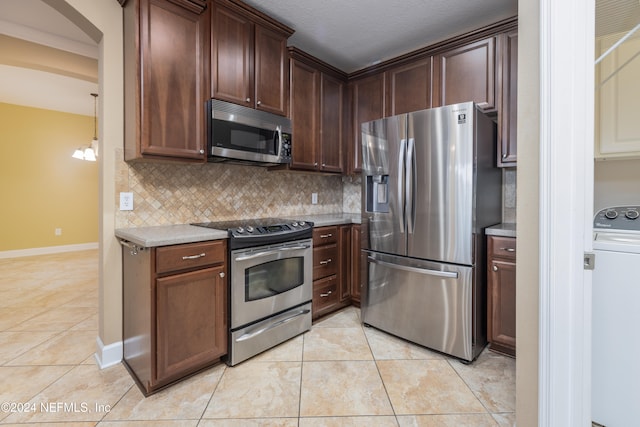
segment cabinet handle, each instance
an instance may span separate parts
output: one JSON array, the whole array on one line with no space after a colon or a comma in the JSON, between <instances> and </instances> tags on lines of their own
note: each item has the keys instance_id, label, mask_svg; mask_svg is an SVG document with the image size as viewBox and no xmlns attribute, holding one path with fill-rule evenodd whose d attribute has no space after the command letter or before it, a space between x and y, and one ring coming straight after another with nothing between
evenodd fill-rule
<instances>
[{"instance_id":1,"label":"cabinet handle","mask_svg":"<svg viewBox=\"0 0 640 427\"><path fill-rule=\"evenodd\" d=\"M328 260L323 260L318 263L321 265L326 265L330 263L331 261L332 263L332 259L326 259Z\"/></svg>"},{"instance_id":2,"label":"cabinet handle","mask_svg":"<svg viewBox=\"0 0 640 427\"><path fill-rule=\"evenodd\" d=\"M220 278L224 278L225 277L225 273L224 272L220 272L219 275Z\"/></svg>"},{"instance_id":3,"label":"cabinet handle","mask_svg":"<svg viewBox=\"0 0 640 427\"><path fill-rule=\"evenodd\" d=\"M207 256L206 255L205 253L200 253L200 254L188 256L183 256L182 259L185 260L190 260L197 259L203 257Z\"/></svg>"},{"instance_id":4,"label":"cabinet handle","mask_svg":"<svg viewBox=\"0 0 640 427\"><path fill-rule=\"evenodd\" d=\"M318 165L318 163L316 162L314 162L314 167L317 167Z\"/></svg>"},{"instance_id":5,"label":"cabinet handle","mask_svg":"<svg viewBox=\"0 0 640 427\"><path fill-rule=\"evenodd\" d=\"M325 168L326 164L324 163L322 163L322 168Z\"/></svg>"},{"instance_id":6,"label":"cabinet handle","mask_svg":"<svg viewBox=\"0 0 640 427\"><path fill-rule=\"evenodd\" d=\"M515 249L513 248L507 248L503 247L499 249L509 252L515 252Z\"/></svg>"},{"instance_id":7,"label":"cabinet handle","mask_svg":"<svg viewBox=\"0 0 640 427\"><path fill-rule=\"evenodd\" d=\"M250 98L246 98L246 102L249 103L250 103L251 99Z\"/></svg>"},{"instance_id":8,"label":"cabinet handle","mask_svg":"<svg viewBox=\"0 0 640 427\"><path fill-rule=\"evenodd\" d=\"M204 154L205 150L204 152L204 149L200 149L199 152L200 154Z\"/></svg>"},{"instance_id":9,"label":"cabinet handle","mask_svg":"<svg viewBox=\"0 0 640 427\"><path fill-rule=\"evenodd\" d=\"M332 293L331 289L330 291L329 291L326 293L322 293L321 292L320 297L322 297L322 298L330 296Z\"/></svg>"},{"instance_id":10,"label":"cabinet handle","mask_svg":"<svg viewBox=\"0 0 640 427\"><path fill-rule=\"evenodd\" d=\"M261 101L257 101L257 105L261 105Z\"/></svg>"},{"instance_id":11,"label":"cabinet handle","mask_svg":"<svg viewBox=\"0 0 640 427\"><path fill-rule=\"evenodd\" d=\"M324 239L324 238L328 238L333 236L332 233L328 233L330 234L321 235L320 237Z\"/></svg>"},{"instance_id":12,"label":"cabinet handle","mask_svg":"<svg viewBox=\"0 0 640 427\"><path fill-rule=\"evenodd\" d=\"M493 271L498 271L498 267L496 265L492 265L494 266L492 267Z\"/></svg>"}]
</instances>

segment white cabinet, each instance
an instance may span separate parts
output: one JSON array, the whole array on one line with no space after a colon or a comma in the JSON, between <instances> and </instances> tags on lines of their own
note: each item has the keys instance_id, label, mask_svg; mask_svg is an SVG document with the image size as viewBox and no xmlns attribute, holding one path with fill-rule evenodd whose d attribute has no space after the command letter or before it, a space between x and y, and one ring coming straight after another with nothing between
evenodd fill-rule
<instances>
[{"instance_id":1,"label":"white cabinet","mask_svg":"<svg viewBox=\"0 0 640 427\"><path fill-rule=\"evenodd\" d=\"M596 121L595 138L596 142L595 151L595 159L628 158L640 158L640 34L636 33L618 47L596 66L595 72L596 78L596 94L595 104ZM616 34L599 39L596 43L596 57L598 57L619 40L624 34Z\"/></svg>"}]
</instances>

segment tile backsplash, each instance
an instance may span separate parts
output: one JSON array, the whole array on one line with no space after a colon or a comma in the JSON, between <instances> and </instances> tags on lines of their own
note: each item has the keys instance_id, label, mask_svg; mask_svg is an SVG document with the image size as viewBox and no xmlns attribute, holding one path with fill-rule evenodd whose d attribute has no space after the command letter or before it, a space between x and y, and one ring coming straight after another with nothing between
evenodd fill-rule
<instances>
[{"instance_id":1,"label":"tile backsplash","mask_svg":"<svg viewBox=\"0 0 640 427\"><path fill-rule=\"evenodd\" d=\"M272 171L259 167L222 164L145 163L126 163L120 160L116 177L116 197L122 192L132 192L134 196L134 211L116 211L116 228L122 228L234 219L339 213L359 213L361 208L361 177L322 175L280 171ZM515 222L516 169L503 169L503 222ZM311 204L312 193L318 193L318 204Z\"/></svg>"},{"instance_id":2,"label":"tile backsplash","mask_svg":"<svg viewBox=\"0 0 640 427\"><path fill-rule=\"evenodd\" d=\"M116 228L122 228L195 222L264 217L335 213L343 211L342 177L285 172L275 172L259 167L221 164L126 163L121 161L117 175L116 192L132 192L134 196L134 211L116 211ZM311 193L318 193L318 204L311 204Z\"/></svg>"}]
</instances>

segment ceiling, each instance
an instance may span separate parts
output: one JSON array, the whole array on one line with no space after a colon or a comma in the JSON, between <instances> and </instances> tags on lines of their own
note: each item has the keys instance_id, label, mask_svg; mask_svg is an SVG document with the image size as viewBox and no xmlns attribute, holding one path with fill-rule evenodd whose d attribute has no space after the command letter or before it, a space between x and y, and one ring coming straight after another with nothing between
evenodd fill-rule
<instances>
[{"instance_id":1,"label":"ceiling","mask_svg":"<svg viewBox=\"0 0 640 427\"><path fill-rule=\"evenodd\" d=\"M405 53L513 16L517 15L517 0L388 0L382 1L360 0L244 0L248 4L293 28L295 32L288 42L346 72L352 72ZM56 0L0 0L0 33L93 58L98 58L98 46L88 35L49 5ZM93 101L89 94L97 91L97 84L41 71L18 69L0 62L0 101L89 115L93 115ZM627 31L640 21L640 2L636 0L596 0L596 36Z\"/></svg>"}]
</instances>

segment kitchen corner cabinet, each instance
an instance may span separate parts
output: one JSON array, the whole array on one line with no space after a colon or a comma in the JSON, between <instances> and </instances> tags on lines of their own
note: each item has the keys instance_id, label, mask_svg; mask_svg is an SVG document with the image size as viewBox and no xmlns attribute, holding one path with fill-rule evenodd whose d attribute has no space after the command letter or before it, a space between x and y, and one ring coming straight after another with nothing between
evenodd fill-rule
<instances>
[{"instance_id":1,"label":"kitchen corner cabinet","mask_svg":"<svg viewBox=\"0 0 640 427\"><path fill-rule=\"evenodd\" d=\"M517 29L500 35L498 39L499 40L500 62L498 82L500 82L498 89L498 154L497 163L498 167L515 167L517 164L517 86L518 42Z\"/></svg>"},{"instance_id":2,"label":"kitchen corner cabinet","mask_svg":"<svg viewBox=\"0 0 640 427\"><path fill-rule=\"evenodd\" d=\"M227 279L226 240L148 248L141 248L128 243L123 249L123 318L124 360L125 364L146 396L168 385L217 362L227 353Z\"/></svg>"},{"instance_id":3,"label":"kitchen corner cabinet","mask_svg":"<svg viewBox=\"0 0 640 427\"><path fill-rule=\"evenodd\" d=\"M233 0L214 0L212 6L211 39L211 63L212 97L218 99L284 116L288 115L288 61L287 40L293 30L239 1Z\"/></svg>"},{"instance_id":4,"label":"kitchen corner cabinet","mask_svg":"<svg viewBox=\"0 0 640 427\"><path fill-rule=\"evenodd\" d=\"M620 158L631 159L640 159L640 120L638 120L638 99L640 99L640 83L637 78L640 74L640 58L635 57L640 50L640 34L635 33L601 61L595 68L596 78L596 105L595 158L600 160ZM624 33L596 39L596 56L599 57L624 35Z\"/></svg>"},{"instance_id":5,"label":"kitchen corner cabinet","mask_svg":"<svg viewBox=\"0 0 640 427\"><path fill-rule=\"evenodd\" d=\"M496 82L496 37L490 37L454 48L434 56L434 68L433 107L442 106L464 102L473 101L481 108L486 111L494 111L496 107L496 98L495 94Z\"/></svg>"},{"instance_id":6,"label":"kitchen corner cabinet","mask_svg":"<svg viewBox=\"0 0 640 427\"><path fill-rule=\"evenodd\" d=\"M312 314L313 320L348 305L350 300L344 279L346 274L344 270L349 259L345 259L344 248L344 234L342 226L327 226L313 229L313 283Z\"/></svg>"},{"instance_id":7,"label":"kitchen corner cabinet","mask_svg":"<svg viewBox=\"0 0 640 427\"><path fill-rule=\"evenodd\" d=\"M354 80L350 82L350 87L352 103L352 125L350 149L349 174L355 174L361 172L362 164L362 149L361 124L370 121L385 117L385 102L386 74L382 72L378 73Z\"/></svg>"},{"instance_id":8,"label":"kitchen corner cabinet","mask_svg":"<svg viewBox=\"0 0 640 427\"><path fill-rule=\"evenodd\" d=\"M125 142L124 156L126 161L160 159L205 162L206 136L205 112L203 106L209 95L209 17L206 0L129 0L123 3L124 32Z\"/></svg>"},{"instance_id":9,"label":"kitchen corner cabinet","mask_svg":"<svg viewBox=\"0 0 640 427\"><path fill-rule=\"evenodd\" d=\"M343 146L346 75L330 66L295 48L290 46L290 113L293 129L292 159L290 169L306 170L330 173L343 173Z\"/></svg>"},{"instance_id":10,"label":"kitchen corner cabinet","mask_svg":"<svg viewBox=\"0 0 640 427\"><path fill-rule=\"evenodd\" d=\"M487 335L491 350L515 357L516 347L516 239L509 237L488 236L488 282L487 289L488 293L487 304Z\"/></svg>"}]
</instances>

